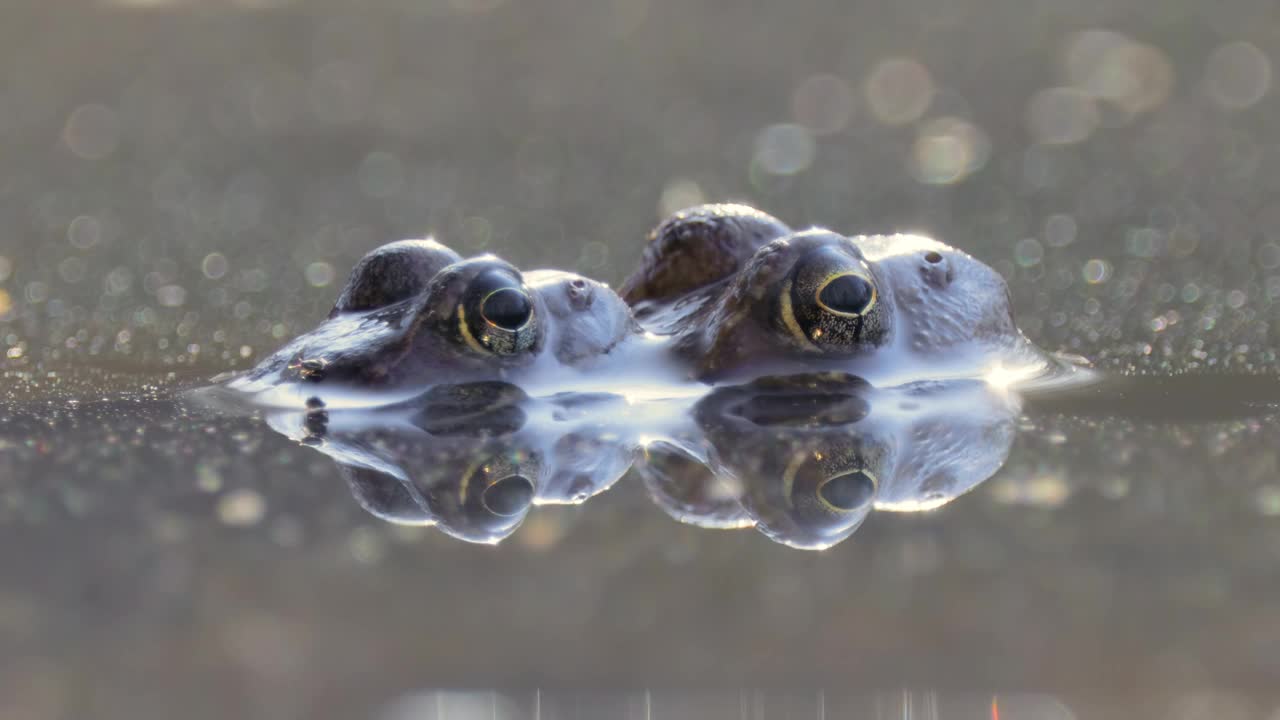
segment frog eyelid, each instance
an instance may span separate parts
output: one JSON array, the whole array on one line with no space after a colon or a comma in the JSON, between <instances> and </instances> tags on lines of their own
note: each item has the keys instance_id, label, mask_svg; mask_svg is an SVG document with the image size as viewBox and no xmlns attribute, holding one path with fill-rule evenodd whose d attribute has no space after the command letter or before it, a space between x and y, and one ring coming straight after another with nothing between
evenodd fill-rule
<instances>
[{"instance_id":1,"label":"frog eyelid","mask_svg":"<svg viewBox=\"0 0 1280 720\"><path fill-rule=\"evenodd\" d=\"M878 300L878 292L875 282L864 273L846 270L827 276L814 292L814 302L825 311L837 316L855 318L864 316L874 308ZM821 298L822 292L835 280L846 276L858 277L865 281L871 289L871 297L866 306L859 313L853 313L837 310L827 305Z\"/></svg>"}]
</instances>

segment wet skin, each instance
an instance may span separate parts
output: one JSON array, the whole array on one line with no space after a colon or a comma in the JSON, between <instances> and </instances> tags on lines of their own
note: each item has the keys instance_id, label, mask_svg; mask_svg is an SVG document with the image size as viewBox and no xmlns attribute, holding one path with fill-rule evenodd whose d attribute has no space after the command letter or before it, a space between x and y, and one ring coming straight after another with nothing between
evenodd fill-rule
<instances>
[{"instance_id":1,"label":"wet skin","mask_svg":"<svg viewBox=\"0 0 1280 720\"><path fill-rule=\"evenodd\" d=\"M466 259L433 240L411 240L388 244L371 252L356 265L328 318L312 331L298 337L231 384L238 389L258 390L282 383L336 383L359 388L379 388L472 380L517 378L539 366L586 367L641 331L626 305L607 286L571 273L544 270L525 273L492 255Z\"/></svg>"},{"instance_id":2,"label":"wet skin","mask_svg":"<svg viewBox=\"0 0 1280 720\"><path fill-rule=\"evenodd\" d=\"M1049 367L1050 361L1024 338L1013 322L1005 281L989 267L960 251L920 235L846 236L818 228L795 232L772 216L742 205L705 205L679 212L652 230L638 270L624 281L619 295L605 285L576 275L553 271L522 272L493 255L464 260L448 248L431 240L400 241L372 251L355 266L333 310L320 326L290 343L233 383L238 389L257 390L285 383L336 383L358 388L405 387L489 379L519 381L539 369L542 379L566 379L556 371L569 367L590 375L606 357L623 361L595 374L613 383L621 366L637 380L725 382L771 374L823 370L848 371L891 384L921 377L975 376L994 363Z\"/></svg>"},{"instance_id":3,"label":"wet skin","mask_svg":"<svg viewBox=\"0 0 1280 720\"><path fill-rule=\"evenodd\" d=\"M1016 399L973 380L921 384L878 390L860 378L837 373L762 378L743 385L717 387L701 399L629 402L617 395L572 393L534 399L512 384L490 381L438 386L409 401L370 410L328 409L316 400L306 412L279 410L267 416L273 428L334 458L357 501L369 512L392 523L435 526L453 537L470 542L495 543L515 531L534 504L579 504L615 485L634 462L654 503L680 522L710 528L754 527L776 542L802 549L828 548L850 536L873 509L909 511L939 507L986 479L1000 467L1010 450L1018 408Z\"/></svg>"},{"instance_id":4,"label":"wet skin","mask_svg":"<svg viewBox=\"0 0 1280 720\"><path fill-rule=\"evenodd\" d=\"M624 281L619 291L646 329L671 338L674 352L698 379L710 380L816 368L864 370L868 361L926 364L961 352L975 358L1025 360L1042 355L1020 334L1012 318L1007 287L998 273L963 252L929 238L911 235L844 236L824 229L794 231L777 219L743 205L704 205L679 212L652 230L638 270Z\"/></svg>"}]
</instances>

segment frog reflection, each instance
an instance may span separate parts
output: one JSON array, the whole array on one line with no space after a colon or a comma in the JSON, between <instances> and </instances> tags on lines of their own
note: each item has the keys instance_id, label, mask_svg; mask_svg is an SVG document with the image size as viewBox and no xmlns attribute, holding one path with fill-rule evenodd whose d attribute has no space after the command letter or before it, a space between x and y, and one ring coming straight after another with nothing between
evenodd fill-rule
<instances>
[{"instance_id":1,"label":"frog reflection","mask_svg":"<svg viewBox=\"0 0 1280 720\"><path fill-rule=\"evenodd\" d=\"M937 508L986 479L1002 465L1012 442L1018 402L980 382L918 383L884 390L845 373L766 377L743 385L722 387L697 400L630 402L617 395L577 393L534 399L514 385L494 381L437 386L413 400L370 411L326 409L317 403L305 413L278 413L270 421L279 430L331 456L338 463L357 501L370 513L393 523L433 525L458 539L493 544L513 533L535 504L583 502L615 485L639 456L638 473L653 500L677 521L709 528L754 527L776 542L802 549L827 548L849 537L874 509L908 511Z\"/></svg>"},{"instance_id":2,"label":"frog reflection","mask_svg":"<svg viewBox=\"0 0 1280 720\"><path fill-rule=\"evenodd\" d=\"M990 477L1003 463L1012 445L1018 408L1016 400L979 382L922 383L880 390L853 376L834 373L762 378L746 385L717 389L696 405L692 414L701 433L701 443L663 441L647 447L642 472L653 500L682 522L713 527L753 526L772 539L795 548L826 549L850 536L872 510L913 511L939 507Z\"/></svg>"},{"instance_id":3,"label":"frog reflection","mask_svg":"<svg viewBox=\"0 0 1280 720\"><path fill-rule=\"evenodd\" d=\"M633 444L622 441L590 411L621 400L605 395L575 395L535 401L516 386L497 381L437 386L413 400L367 412L351 410L330 411L317 402L305 413L278 413L269 419L276 429L334 458L358 503L371 514L395 524L431 525L454 537L468 542L495 543L514 532L534 504L579 503L612 485L630 467Z\"/></svg>"}]
</instances>

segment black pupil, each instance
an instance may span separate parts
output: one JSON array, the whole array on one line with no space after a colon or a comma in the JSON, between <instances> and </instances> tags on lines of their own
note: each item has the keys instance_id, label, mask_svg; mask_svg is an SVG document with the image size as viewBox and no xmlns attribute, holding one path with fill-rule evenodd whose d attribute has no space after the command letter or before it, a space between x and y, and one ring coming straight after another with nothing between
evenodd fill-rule
<instances>
[{"instance_id":1,"label":"black pupil","mask_svg":"<svg viewBox=\"0 0 1280 720\"><path fill-rule=\"evenodd\" d=\"M874 485L869 476L860 471L833 477L821 486L818 491L822 499L831 506L844 511L854 510L866 504L874 491Z\"/></svg>"},{"instance_id":2,"label":"black pupil","mask_svg":"<svg viewBox=\"0 0 1280 720\"><path fill-rule=\"evenodd\" d=\"M482 502L485 508L494 514L505 517L515 515L522 511L530 504L533 494L533 486L526 478L516 475L501 479L484 490L482 496Z\"/></svg>"},{"instance_id":3,"label":"black pupil","mask_svg":"<svg viewBox=\"0 0 1280 720\"><path fill-rule=\"evenodd\" d=\"M484 299L481 309L482 314L487 321L501 328L515 331L525 325L531 315L532 307L529 299L522 291L512 288L503 288L493 292Z\"/></svg>"},{"instance_id":4,"label":"black pupil","mask_svg":"<svg viewBox=\"0 0 1280 720\"><path fill-rule=\"evenodd\" d=\"M833 311L851 314L860 314L865 311L871 302L873 294L872 285L864 278L857 275L842 275L832 280L821 289L819 296L821 303Z\"/></svg>"}]
</instances>

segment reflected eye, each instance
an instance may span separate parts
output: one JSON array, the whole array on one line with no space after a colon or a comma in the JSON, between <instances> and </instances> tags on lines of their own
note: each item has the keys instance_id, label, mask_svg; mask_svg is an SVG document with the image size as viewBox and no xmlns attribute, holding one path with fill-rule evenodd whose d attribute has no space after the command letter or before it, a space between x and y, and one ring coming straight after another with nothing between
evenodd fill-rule
<instances>
[{"instance_id":1,"label":"reflected eye","mask_svg":"<svg viewBox=\"0 0 1280 720\"><path fill-rule=\"evenodd\" d=\"M501 479L487 487L482 493L481 502L484 508L495 515L509 517L520 514L529 506L533 496L533 486L529 480L519 475L513 475Z\"/></svg>"},{"instance_id":2,"label":"reflected eye","mask_svg":"<svg viewBox=\"0 0 1280 720\"><path fill-rule=\"evenodd\" d=\"M827 479L817 489L818 498L826 507L834 512L850 512L865 506L875 493L875 479L864 470L857 470Z\"/></svg>"},{"instance_id":3,"label":"reflected eye","mask_svg":"<svg viewBox=\"0 0 1280 720\"><path fill-rule=\"evenodd\" d=\"M499 355L515 355L533 347L537 336L537 321L533 300L517 275L507 270L492 269L479 274L470 283L457 309L458 330L467 346L480 353Z\"/></svg>"},{"instance_id":4,"label":"reflected eye","mask_svg":"<svg viewBox=\"0 0 1280 720\"><path fill-rule=\"evenodd\" d=\"M532 317L532 304L527 294L522 290L515 288L500 288L488 294L481 303L481 314L486 321L500 328L513 331L521 329Z\"/></svg>"},{"instance_id":5,"label":"reflected eye","mask_svg":"<svg viewBox=\"0 0 1280 720\"><path fill-rule=\"evenodd\" d=\"M818 290L817 301L820 306L833 313L856 316L866 313L874 304L876 300L875 288L868 279L859 274L850 272L833 276Z\"/></svg>"}]
</instances>

